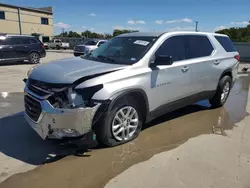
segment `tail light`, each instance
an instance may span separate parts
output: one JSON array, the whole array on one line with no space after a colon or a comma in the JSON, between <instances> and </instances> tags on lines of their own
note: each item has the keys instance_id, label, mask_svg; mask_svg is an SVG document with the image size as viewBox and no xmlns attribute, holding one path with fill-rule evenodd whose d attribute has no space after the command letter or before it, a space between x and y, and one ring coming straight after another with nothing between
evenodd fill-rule
<instances>
[{"instance_id":1,"label":"tail light","mask_svg":"<svg viewBox=\"0 0 250 188\"><path fill-rule=\"evenodd\" d=\"M239 61L240 61L240 55L237 55L233 57Z\"/></svg>"},{"instance_id":2,"label":"tail light","mask_svg":"<svg viewBox=\"0 0 250 188\"><path fill-rule=\"evenodd\" d=\"M46 49L45 48L45 45L43 43L41 44L42 48Z\"/></svg>"}]
</instances>

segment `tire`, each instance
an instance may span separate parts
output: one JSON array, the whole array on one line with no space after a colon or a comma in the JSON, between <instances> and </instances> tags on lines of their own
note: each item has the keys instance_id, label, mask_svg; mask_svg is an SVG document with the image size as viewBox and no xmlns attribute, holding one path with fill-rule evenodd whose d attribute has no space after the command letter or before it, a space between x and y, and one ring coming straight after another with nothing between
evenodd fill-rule
<instances>
[{"instance_id":1,"label":"tire","mask_svg":"<svg viewBox=\"0 0 250 188\"><path fill-rule=\"evenodd\" d=\"M58 44L56 47L57 50L60 50L60 46Z\"/></svg>"},{"instance_id":2,"label":"tire","mask_svg":"<svg viewBox=\"0 0 250 188\"><path fill-rule=\"evenodd\" d=\"M212 107L217 108L223 106L226 102L231 90L232 80L233 79L229 76L225 76L221 78L218 85L215 95L209 100Z\"/></svg>"},{"instance_id":3,"label":"tire","mask_svg":"<svg viewBox=\"0 0 250 188\"><path fill-rule=\"evenodd\" d=\"M40 63L40 56L37 52L33 52L29 54L29 62L33 64L37 64Z\"/></svg>"},{"instance_id":4,"label":"tire","mask_svg":"<svg viewBox=\"0 0 250 188\"><path fill-rule=\"evenodd\" d=\"M139 134L141 130L143 119L137 101L131 97L123 97L119 99L115 102L115 103L102 119L99 121L95 127L95 131L97 140L100 145L109 146L115 146L123 144L132 140L136 138ZM124 124L123 124L115 118L122 110L126 116L126 108L131 110L132 113L135 109L135 114L131 113L130 124L126 119ZM126 131L121 131L117 136L114 135L114 131L115 132L122 129L122 130L126 129ZM128 123L133 126L135 127L131 128L127 128L124 126L128 126ZM117 138L120 137L124 137L122 136L128 137L121 140ZM111 129L118 125L116 124L120 124L117 129ZM127 134L127 130L128 130L132 131L130 132L131 136ZM137 124L136 122L136 118L138 119ZM123 135L123 132L124 132L125 135Z\"/></svg>"}]
</instances>

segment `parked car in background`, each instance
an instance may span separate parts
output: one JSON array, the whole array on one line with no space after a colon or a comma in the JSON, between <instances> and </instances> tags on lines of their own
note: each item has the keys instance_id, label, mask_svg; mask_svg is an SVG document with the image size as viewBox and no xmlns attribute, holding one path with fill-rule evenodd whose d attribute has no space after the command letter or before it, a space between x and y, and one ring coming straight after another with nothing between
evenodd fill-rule
<instances>
[{"instance_id":1,"label":"parked car in background","mask_svg":"<svg viewBox=\"0 0 250 188\"><path fill-rule=\"evenodd\" d=\"M75 46L74 51L74 56L78 56L82 55L87 54L94 50L103 44L107 42L106 40L94 39L92 39L87 41L83 44Z\"/></svg>"},{"instance_id":2,"label":"parked car in background","mask_svg":"<svg viewBox=\"0 0 250 188\"><path fill-rule=\"evenodd\" d=\"M45 48L45 49L49 49L49 47L48 43L43 43Z\"/></svg>"},{"instance_id":3,"label":"parked car in background","mask_svg":"<svg viewBox=\"0 0 250 188\"><path fill-rule=\"evenodd\" d=\"M55 39L51 41L50 41L47 43L45 43L46 48L48 49L50 48L59 50L61 49L65 49L65 50L69 48L70 47L69 44L70 43L64 42L60 39Z\"/></svg>"},{"instance_id":4,"label":"parked car in background","mask_svg":"<svg viewBox=\"0 0 250 188\"><path fill-rule=\"evenodd\" d=\"M7 62L15 62L20 61L29 60L30 63L35 64L39 63L41 58L45 57L46 55L45 47L42 42L38 39L34 37L30 36L14 35L0 35L0 63Z\"/></svg>"}]
</instances>

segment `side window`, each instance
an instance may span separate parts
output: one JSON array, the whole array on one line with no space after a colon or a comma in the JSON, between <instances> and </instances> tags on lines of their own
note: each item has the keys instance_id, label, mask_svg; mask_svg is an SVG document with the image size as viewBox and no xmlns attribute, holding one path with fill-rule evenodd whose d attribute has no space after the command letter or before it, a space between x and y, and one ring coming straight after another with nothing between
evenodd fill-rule
<instances>
[{"instance_id":1,"label":"side window","mask_svg":"<svg viewBox=\"0 0 250 188\"><path fill-rule=\"evenodd\" d=\"M187 59L186 58L186 44L185 37L183 36L175 36L168 39L162 44L158 50L157 49L156 55L162 55L171 56L173 60L174 61L178 61Z\"/></svg>"},{"instance_id":2,"label":"side window","mask_svg":"<svg viewBox=\"0 0 250 188\"><path fill-rule=\"evenodd\" d=\"M0 45L8 45L8 38L2 37L4 38L0 38Z\"/></svg>"},{"instance_id":3,"label":"side window","mask_svg":"<svg viewBox=\"0 0 250 188\"><path fill-rule=\"evenodd\" d=\"M193 35L195 36L187 36L188 45L187 48L187 59L197 58L201 57L205 57L211 55L214 49L209 40L206 36L199 36Z\"/></svg>"},{"instance_id":4,"label":"side window","mask_svg":"<svg viewBox=\"0 0 250 188\"><path fill-rule=\"evenodd\" d=\"M98 47L107 42L103 41L100 41L102 42L99 42Z\"/></svg>"},{"instance_id":5,"label":"side window","mask_svg":"<svg viewBox=\"0 0 250 188\"><path fill-rule=\"evenodd\" d=\"M215 36L216 39L222 46L227 52L233 52L237 51L232 42L229 38L230 37L219 36Z\"/></svg>"},{"instance_id":6,"label":"side window","mask_svg":"<svg viewBox=\"0 0 250 188\"><path fill-rule=\"evenodd\" d=\"M32 44L37 44L39 42L35 39L29 39L29 43Z\"/></svg>"},{"instance_id":7,"label":"side window","mask_svg":"<svg viewBox=\"0 0 250 188\"><path fill-rule=\"evenodd\" d=\"M30 40L27 38L23 38L21 41L22 44L30 44Z\"/></svg>"},{"instance_id":8,"label":"side window","mask_svg":"<svg viewBox=\"0 0 250 188\"><path fill-rule=\"evenodd\" d=\"M18 45L22 44L22 39L20 38L9 38L7 42L9 46L10 45Z\"/></svg>"}]
</instances>

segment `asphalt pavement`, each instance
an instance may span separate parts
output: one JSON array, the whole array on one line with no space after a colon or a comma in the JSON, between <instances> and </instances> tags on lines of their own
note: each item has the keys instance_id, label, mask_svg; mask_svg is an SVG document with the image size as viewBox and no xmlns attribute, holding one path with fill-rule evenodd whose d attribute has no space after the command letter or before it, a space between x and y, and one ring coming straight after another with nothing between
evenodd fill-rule
<instances>
[{"instance_id":1,"label":"asphalt pavement","mask_svg":"<svg viewBox=\"0 0 250 188\"><path fill-rule=\"evenodd\" d=\"M27 77L27 73L29 69L36 65L32 64L28 63L30 62L24 62L22 63L18 62L14 62L12 63L0 64L0 92L23 92L24 85L23 80L23 79ZM47 53L46 57L41 59L41 63L46 63L60 59L68 58L72 58L74 57L72 54L68 53L61 53L47 52Z\"/></svg>"}]
</instances>

